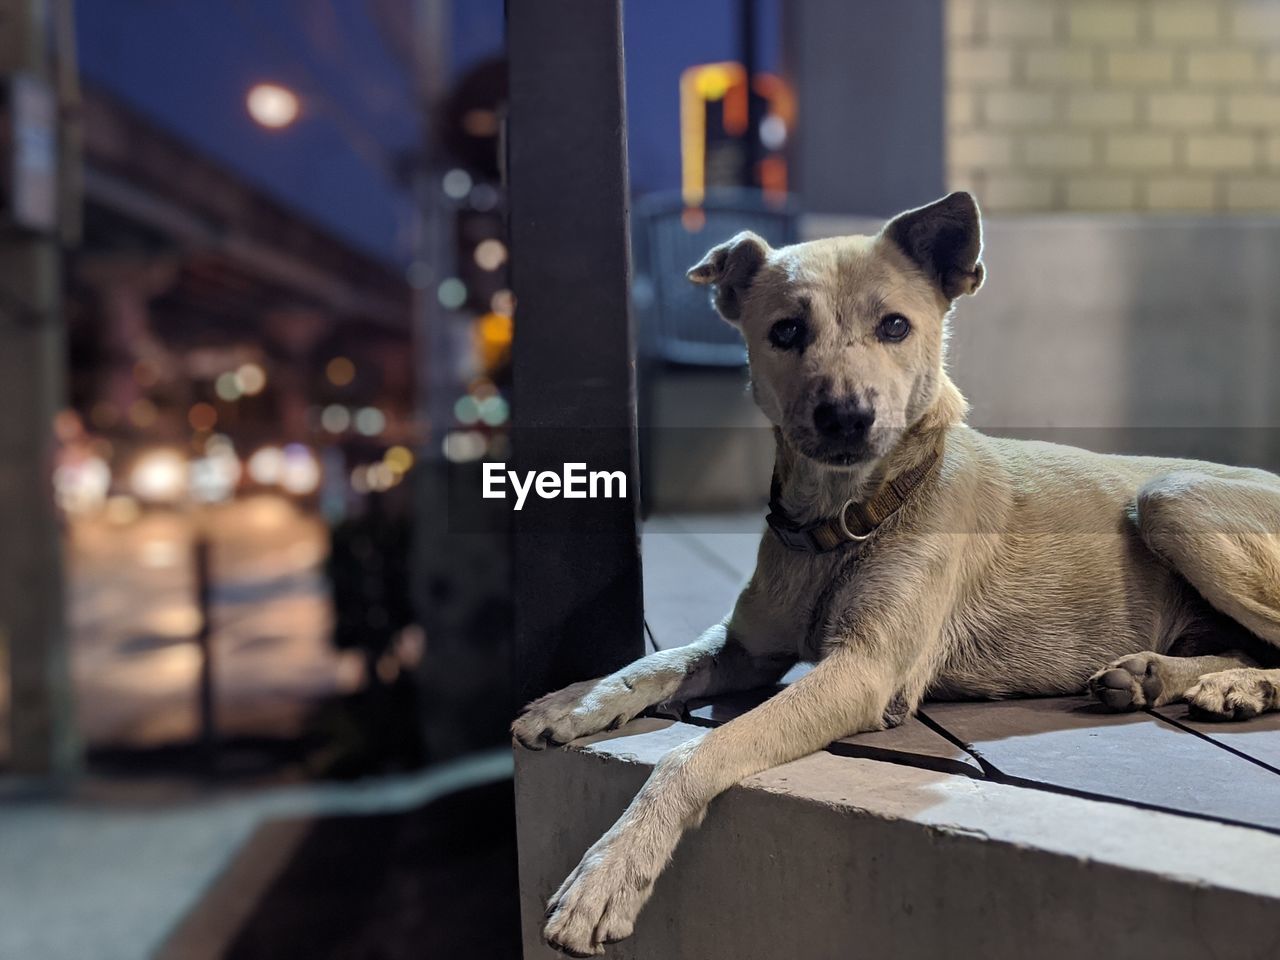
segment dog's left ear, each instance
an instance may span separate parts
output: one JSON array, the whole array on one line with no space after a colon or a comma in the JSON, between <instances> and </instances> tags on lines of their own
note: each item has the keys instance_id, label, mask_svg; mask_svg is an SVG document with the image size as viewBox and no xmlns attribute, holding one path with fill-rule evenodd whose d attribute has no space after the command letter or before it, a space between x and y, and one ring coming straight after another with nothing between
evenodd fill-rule
<instances>
[{"instance_id":1,"label":"dog's left ear","mask_svg":"<svg viewBox=\"0 0 1280 960\"><path fill-rule=\"evenodd\" d=\"M716 309L725 320L734 323L740 319L743 298L760 268L765 262L770 248L762 238L750 231L742 231L729 240L711 249L702 260L688 270L687 276L690 281L703 285L714 284L714 302Z\"/></svg>"},{"instance_id":2,"label":"dog's left ear","mask_svg":"<svg viewBox=\"0 0 1280 960\"><path fill-rule=\"evenodd\" d=\"M980 257L982 248L981 219L977 203L968 192L958 191L928 205L902 213L889 222L882 230L882 234L897 245L902 251L934 280L948 300L953 300L962 294L974 294L982 284L985 273Z\"/></svg>"}]
</instances>

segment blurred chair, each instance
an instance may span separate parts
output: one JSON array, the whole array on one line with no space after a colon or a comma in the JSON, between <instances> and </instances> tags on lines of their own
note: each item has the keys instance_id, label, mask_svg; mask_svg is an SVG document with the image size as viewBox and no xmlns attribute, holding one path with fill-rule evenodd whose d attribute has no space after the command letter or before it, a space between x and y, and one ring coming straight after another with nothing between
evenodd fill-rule
<instances>
[{"instance_id":1,"label":"blurred chair","mask_svg":"<svg viewBox=\"0 0 1280 960\"><path fill-rule=\"evenodd\" d=\"M752 230L775 247L795 242L798 235L798 214L792 202L769 203L755 190L725 190L708 193L701 207L689 209L677 193L651 195L635 202L632 214L632 240L634 263L633 293L640 364L638 382L638 414L640 430L641 504L646 514L652 505L656 395L660 379L680 368L708 373L733 371L733 382L739 382L748 357L739 333L715 314L707 289L688 282L685 272L713 246L741 231Z\"/></svg>"},{"instance_id":2,"label":"blurred chair","mask_svg":"<svg viewBox=\"0 0 1280 960\"><path fill-rule=\"evenodd\" d=\"M690 283L684 274L710 247L744 230L752 230L775 247L796 242L798 218L793 205L766 203L757 190L727 190L710 193L701 208L687 208L679 193L654 194L635 202L632 215L632 238L635 266L633 297L639 324L641 355L679 366L740 367L746 364L746 351L739 334L712 311L707 290Z\"/></svg>"}]
</instances>

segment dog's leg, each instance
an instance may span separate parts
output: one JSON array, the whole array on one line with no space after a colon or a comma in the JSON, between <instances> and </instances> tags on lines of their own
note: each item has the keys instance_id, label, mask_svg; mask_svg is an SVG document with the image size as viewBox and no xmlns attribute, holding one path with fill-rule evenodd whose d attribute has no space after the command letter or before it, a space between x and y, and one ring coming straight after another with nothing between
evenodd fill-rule
<instances>
[{"instance_id":1,"label":"dog's leg","mask_svg":"<svg viewBox=\"0 0 1280 960\"><path fill-rule=\"evenodd\" d=\"M811 672L753 710L670 752L656 767L647 782L617 823L591 848L549 902L544 937L550 945L576 957L601 954L604 944L629 936L640 909L686 828L699 823L710 800L747 776L806 755L851 732L878 728L886 707L897 686L896 673L885 661L848 646L832 652Z\"/></svg>"},{"instance_id":2,"label":"dog's leg","mask_svg":"<svg viewBox=\"0 0 1280 960\"><path fill-rule=\"evenodd\" d=\"M1126 711L1161 706L1182 700L1204 675L1233 668L1255 666L1254 661L1240 653L1233 652L1218 656L1175 657L1151 652L1143 652L1122 657L1096 672L1088 681L1089 690L1102 704L1116 711Z\"/></svg>"},{"instance_id":3,"label":"dog's leg","mask_svg":"<svg viewBox=\"0 0 1280 960\"><path fill-rule=\"evenodd\" d=\"M686 646L655 652L604 678L580 682L531 702L511 726L513 734L526 748L541 749L548 744L558 744L622 725L643 711L666 701L750 689L775 682L797 661L794 653L754 656L733 640L731 631L723 622L705 632L699 640Z\"/></svg>"},{"instance_id":4,"label":"dog's leg","mask_svg":"<svg viewBox=\"0 0 1280 960\"><path fill-rule=\"evenodd\" d=\"M1258 471L1228 479L1189 470L1158 477L1140 489L1136 503L1136 523L1150 549L1170 562L1210 604L1258 637L1280 648L1280 478ZM1267 710L1280 709L1280 671L1239 668L1216 667L1183 692L1195 713L1225 719L1243 719Z\"/></svg>"},{"instance_id":5,"label":"dog's leg","mask_svg":"<svg viewBox=\"0 0 1280 960\"><path fill-rule=\"evenodd\" d=\"M1235 668L1204 675L1185 695L1190 705L1190 713L1193 718L1216 720L1245 720L1264 712L1280 710L1280 669Z\"/></svg>"}]
</instances>

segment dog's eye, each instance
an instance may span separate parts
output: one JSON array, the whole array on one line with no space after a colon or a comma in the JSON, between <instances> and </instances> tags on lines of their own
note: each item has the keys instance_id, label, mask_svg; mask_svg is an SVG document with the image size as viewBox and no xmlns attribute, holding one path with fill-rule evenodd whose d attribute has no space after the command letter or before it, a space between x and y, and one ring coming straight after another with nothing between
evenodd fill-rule
<instances>
[{"instance_id":1,"label":"dog's eye","mask_svg":"<svg viewBox=\"0 0 1280 960\"><path fill-rule=\"evenodd\" d=\"M909 320L900 314L890 314L881 319L876 329L876 334L879 339L886 342L899 342L905 339L911 331L911 325Z\"/></svg>"},{"instance_id":2,"label":"dog's eye","mask_svg":"<svg viewBox=\"0 0 1280 960\"><path fill-rule=\"evenodd\" d=\"M768 339L774 347L785 350L797 347L801 344L804 327L804 321L798 318L787 318L774 323L768 332Z\"/></svg>"}]
</instances>

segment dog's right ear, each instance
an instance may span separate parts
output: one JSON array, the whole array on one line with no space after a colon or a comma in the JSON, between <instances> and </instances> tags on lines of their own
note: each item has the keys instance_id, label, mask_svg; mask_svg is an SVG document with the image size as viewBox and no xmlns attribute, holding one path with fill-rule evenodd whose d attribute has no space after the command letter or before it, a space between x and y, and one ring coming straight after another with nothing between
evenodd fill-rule
<instances>
[{"instance_id":1,"label":"dog's right ear","mask_svg":"<svg viewBox=\"0 0 1280 960\"><path fill-rule=\"evenodd\" d=\"M701 261L688 270L687 277L694 283L714 286L714 306L722 317L731 323L740 320L743 299L760 267L764 264L770 248L762 238L750 231L742 231L731 239L711 249Z\"/></svg>"}]
</instances>

